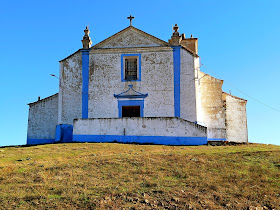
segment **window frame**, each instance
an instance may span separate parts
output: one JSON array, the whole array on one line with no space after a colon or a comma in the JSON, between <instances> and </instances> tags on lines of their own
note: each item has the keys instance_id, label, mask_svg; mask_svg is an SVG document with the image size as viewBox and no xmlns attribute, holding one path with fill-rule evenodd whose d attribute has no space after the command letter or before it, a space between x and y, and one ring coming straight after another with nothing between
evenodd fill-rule
<instances>
[{"instance_id":1,"label":"window frame","mask_svg":"<svg viewBox=\"0 0 280 210\"><path fill-rule=\"evenodd\" d=\"M121 80L122 82L126 82L141 81L141 54L122 54L121 57ZM125 79L125 59L133 59L131 58L136 58L137 60L137 79L135 80L129 80Z\"/></svg>"},{"instance_id":2,"label":"window frame","mask_svg":"<svg viewBox=\"0 0 280 210\"><path fill-rule=\"evenodd\" d=\"M140 117L144 117L144 100L118 100L118 104L119 118L122 118L122 106L140 106Z\"/></svg>"}]
</instances>

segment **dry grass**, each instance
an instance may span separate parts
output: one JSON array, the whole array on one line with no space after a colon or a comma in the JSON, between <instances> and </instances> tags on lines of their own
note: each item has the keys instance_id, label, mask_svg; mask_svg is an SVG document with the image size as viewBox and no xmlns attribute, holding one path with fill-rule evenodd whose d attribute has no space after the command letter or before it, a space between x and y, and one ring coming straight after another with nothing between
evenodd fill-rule
<instances>
[{"instance_id":1,"label":"dry grass","mask_svg":"<svg viewBox=\"0 0 280 210\"><path fill-rule=\"evenodd\" d=\"M82 208L86 209L105 208L134 208L139 209L155 208L160 209L169 208L174 209L178 208L203 209L253 209L259 207L266 209L280 209L280 146L254 144L248 145L215 147L211 146L173 146L87 143L74 143L72 144L58 144L27 147L12 147L0 148L0 209L44 209L49 208L62 209L67 208L71 209Z\"/></svg>"}]
</instances>

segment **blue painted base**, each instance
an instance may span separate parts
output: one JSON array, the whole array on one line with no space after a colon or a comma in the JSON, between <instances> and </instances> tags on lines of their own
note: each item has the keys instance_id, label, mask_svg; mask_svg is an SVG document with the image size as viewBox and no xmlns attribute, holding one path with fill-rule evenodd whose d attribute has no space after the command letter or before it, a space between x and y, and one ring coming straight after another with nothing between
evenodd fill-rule
<instances>
[{"instance_id":1,"label":"blue painted base","mask_svg":"<svg viewBox=\"0 0 280 210\"><path fill-rule=\"evenodd\" d=\"M73 141L76 142L111 142L115 141L123 143L148 143L166 145L203 145L207 144L207 137L184 137L162 136L134 136L112 135L74 135L73 137Z\"/></svg>"},{"instance_id":2,"label":"blue painted base","mask_svg":"<svg viewBox=\"0 0 280 210\"><path fill-rule=\"evenodd\" d=\"M73 142L73 127L74 126L65 124L61 124L56 126L56 131L55 142L62 142L66 143Z\"/></svg>"},{"instance_id":3,"label":"blue painted base","mask_svg":"<svg viewBox=\"0 0 280 210\"><path fill-rule=\"evenodd\" d=\"M27 145L32 145L43 144L47 144L54 143L55 141L55 139L27 139Z\"/></svg>"},{"instance_id":4,"label":"blue painted base","mask_svg":"<svg viewBox=\"0 0 280 210\"><path fill-rule=\"evenodd\" d=\"M217 138L208 138L208 141L227 141L227 139Z\"/></svg>"}]
</instances>

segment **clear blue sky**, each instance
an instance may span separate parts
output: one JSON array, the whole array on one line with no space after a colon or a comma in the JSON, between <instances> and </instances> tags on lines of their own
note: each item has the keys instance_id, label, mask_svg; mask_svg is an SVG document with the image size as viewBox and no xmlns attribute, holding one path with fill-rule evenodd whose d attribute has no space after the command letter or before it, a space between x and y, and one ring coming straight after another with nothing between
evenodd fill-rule
<instances>
[{"instance_id":1,"label":"clear blue sky","mask_svg":"<svg viewBox=\"0 0 280 210\"><path fill-rule=\"evenodd\" d=\"M198 51L201 58L201 62L210 69L202 67L201 70L212 75L224 80L223 91L231 90L232 94L249 100L247 106L249 142L280 144L279 132L280 128L280 112L272 109L252 99L253 98L280 111L280 88L279 84L280 76L280 11L280 1L245 0L235 0L221 1L210 0L191 1L187 0L181 1L148 1L144 0L140 1L75 1L67 0L52 1L17 1L2 1L0 9L0 48L0 72L0 92L1 96L0 105L1 114L0 127L0 146L25 144L27 135L28 103L36 101L38 96L43 98L58 92L58 80L48 75L59 73L59 61L82 47L81 41L85 26L89 24L93 45L99 42L128 26L130 22L125 18L130 15L135 15L134 26L161 39L166 41L170 38L172 31L172 24L176 23L180 26L179 33L185 33L188 37L192 33L194 37L198 37L199 45ZM246 95L236 89L237 88L246 93Z\"/></svg>"}]
</instances>

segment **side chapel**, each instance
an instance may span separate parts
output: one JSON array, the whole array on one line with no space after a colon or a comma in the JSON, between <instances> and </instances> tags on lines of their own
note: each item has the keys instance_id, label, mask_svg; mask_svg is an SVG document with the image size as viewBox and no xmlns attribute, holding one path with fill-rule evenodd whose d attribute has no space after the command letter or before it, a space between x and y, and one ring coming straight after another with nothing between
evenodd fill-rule
<instances>
[{"instance_id":1,"label":"side chapel","mask_svg":"<svg viewBox=\"0 0 280 210\"><path fill-rule=\"evenodd\" d=\"M193 37L186 38L185 34L179 34L177 24L173 27L174 31L168 42L162 40L132 26L132 16L130 16L130 26L93 46L89 35L90 30L86 27L82 41L83 47L67 57L60 61L59 76L59 93L29 104L29 115L28 122L27 145L61 142L131 142L173 145L203 145L210 141L248 142L247 129L246 100L229 94L222 91L223 80L215 78L200 71L200 65L198 53L198 39Z\"/></svg>"}]
</instances>

